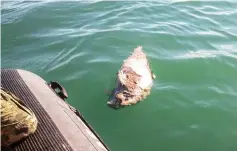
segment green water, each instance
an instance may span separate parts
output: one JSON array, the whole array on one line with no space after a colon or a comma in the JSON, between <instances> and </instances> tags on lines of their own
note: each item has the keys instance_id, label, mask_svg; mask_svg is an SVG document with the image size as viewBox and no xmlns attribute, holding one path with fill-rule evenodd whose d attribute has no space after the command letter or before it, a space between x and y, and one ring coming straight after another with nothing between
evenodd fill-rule
<instances>
[{"instance_id":1,"label":"green water","mask_svg":"<svg viewBox=\"0 0 237 151\"><path fill-rule=\"evenodd\" d=\"M1 35L1 64L2 68L20 68L36 73L46 80L54 80L60 82L66 89L69 95L68 102L79 110L102 138L112 151L237 151L237 145L237 18L237 2L213 1L208 2L194 1L177 2L172 1L158 2L113 1L109 2L68 2L63 2L38 3L16 2L2 2ZM113 88L116 73L122 62L138 45L142 45L150 61L153 70L157 76L150 96L144 101L136 105L117 110L110 109L106 104L108 98L105 94L106 90Z\"/></svg>"}]
</instances>

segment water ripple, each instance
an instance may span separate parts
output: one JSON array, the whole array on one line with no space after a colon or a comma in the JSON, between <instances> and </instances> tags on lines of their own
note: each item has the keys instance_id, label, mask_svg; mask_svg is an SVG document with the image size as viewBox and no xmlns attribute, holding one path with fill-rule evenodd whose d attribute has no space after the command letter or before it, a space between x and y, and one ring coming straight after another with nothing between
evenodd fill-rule
<instances>
[{"instance_id":1,"label":"water ripple","mask_svg":"<svg viewBox=\"0 0 237 151\"><path fill-rule=\"evenodd\" d=\"M23 20L24 16L29 15L27 14L33 11L38 7L39 7L46 3L44 2L26 2L23 0L21 1L3 1L2 3L1 12L2 10L1 18L2 16L2 21L1 21L3 25L5 24L9 24L15 22L19 22Z\"/></svg>"},{"instance_id":2,"label":"water ripple","mask_svg":"<svg viewBox=\"0 0 237 151\"><path fill-rule=\"evenodd\" d=\"M47 1L30 3L23 1L3 3L2 12L2 67L14 67L27 69L40 74L49 79L58 79L64 82L71 94L71 100L81 100L74 103L85 113L87 117L99 131L103 133L105 140L114 145L112 150L135 150L143 150L152 146L151 150L172 150L171 146L177 145L177 140L172 143L172 139L177 139L181 136L190 140L188 146L184 143L178 146L188 147L198 145L197 151L202 144L213 141L215 145L206 145L204 150L223 150L234 144L232 136L228 138L226 129L235 133L236 125L236 107L237 89L236 85L237 65L237 12L236 8L237 4L233 2L215 1L170 0L166 1L100 1L96 0L88 1L69 1L47 0ZM123 61L137 45L142 45L151 63L152 68L157 76L151 94L144 103L115 112L105 107L107 103L103 103L104 97L100 90L109 85L112 78L114 83L116 72ZM219 146L214 142L216 135L225 135L225 139ZM143 135L152 139L145 141L132 138L136 135L140 139ZM108 115L114 118L109 118L111 126L107 127ZM131 142L124 139L124 135L130 140L136 140ZM129 125L133 125L137 123L135 127L128 129ZM215 135L209 135L205 138L208 131ZM114 130L117 125L120 131ZM119 142L123 145L118 145L113 142ZM188 148L178 148L183 151ZM213 121L217 123L213 128ZM146 132L148 126L150 134ZM118 137L111 138L111 134ZM164 140L171 137L171 141ZM201 136L198 141L196 136ZM100 119L96 118L100 113ZM135 114L138 118L133 118ZM235 128L230 129L231 125ZM156 135L162 133L164 135Z\"/></svg>"},{"instance_id":3,"label":"water ripple","mask_svg":"<svg viewBox=\"0 0 237 151\"><path fill-rule=\"evenodd\" d=\"M237 59L237 53L236 55L229 52L224 51L220 51L206 50L201 50L197 51L190 51L184 54L174 56L174 59L185 59L200 58L209 58L216 57L220 55L221 56L226 56L231 57Z\"/></svg>"},{"instance_id":4,"label":"water ripple","mask_svg":"<svg viewBox=\"0 0 237 151\"><path fill-rule=\"evenodd\" d=\"M228 86L224 87L210 86L207 88L211 90L214 92L220 95L220 94L223 95L228 95L232 96L237 97L237 93L232 87Z\"/></svg>"}]
</instances>

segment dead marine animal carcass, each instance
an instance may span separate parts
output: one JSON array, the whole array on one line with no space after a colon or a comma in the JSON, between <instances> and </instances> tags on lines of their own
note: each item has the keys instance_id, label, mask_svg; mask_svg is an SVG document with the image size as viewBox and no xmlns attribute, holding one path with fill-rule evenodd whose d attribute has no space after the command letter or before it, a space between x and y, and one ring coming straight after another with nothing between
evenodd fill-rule
<instances>
[{"instance_id":1,"label":"dead marine animal carcass","mask_svg":"<svg viewBox=\"0 0 237 151\"><path fill-rule=\"evenodd\" d=\"M120 69L117 74L116 85L114 89L113 90L108 102L107 103L110 107L117 108L120 106L126 106L134 104L146 98L149 94L153 84L153 80L155 79L155 75L152 71L149 64L146 54L142 51L142 46L138 46L138 47L134 49L133 53L125 60L124 60L122 65Z\"/></svg>"}]
</instances>

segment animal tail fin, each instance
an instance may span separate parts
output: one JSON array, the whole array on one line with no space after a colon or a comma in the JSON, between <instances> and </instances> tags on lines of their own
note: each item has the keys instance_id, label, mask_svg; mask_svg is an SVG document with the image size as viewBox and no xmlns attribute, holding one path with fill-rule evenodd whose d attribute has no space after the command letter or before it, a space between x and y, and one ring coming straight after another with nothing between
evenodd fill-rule
<instances>
[{"instance_id":1,"label":"animal tail fin","mask_svg":"<svg viewBox=\"0 0 237 151\"><path fill-rule=\"evenodd\" d=\"M138 47L134 49L132 56L133 57L137 58L138 59L145 59L146 58L146 54L144 52L142 48L143 47L139 45Z\"/></svg>"},{"instance_id":2,"label":"animal tail fin","mask_svg":"<svg viewBox=\"0 0 237 151\"><path fill-rule=\"evenodd\" d=\"M143 47L139 45L138 47L134 49L135 54L136 53L140 53L143 52L142 48Z\"/></svg>"}]
</instances>

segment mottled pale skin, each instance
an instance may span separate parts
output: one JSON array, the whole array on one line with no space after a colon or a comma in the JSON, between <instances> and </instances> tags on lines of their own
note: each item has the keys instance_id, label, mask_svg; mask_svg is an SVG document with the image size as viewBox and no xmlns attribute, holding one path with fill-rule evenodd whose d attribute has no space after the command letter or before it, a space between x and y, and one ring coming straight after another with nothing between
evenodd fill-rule
<instances>
[{"instance_id":1,"label":"mottled pale skin","mask_svg":"<svg viewBox=\"0 0 237 151\"><path fill-rule=\"evenodd\" d=\"M117 77L116 86L113 92L112 97L108 103L111 107L125 106L135 104L140 101L146 98L150 93L153 83L153 79L155 79L155 75L151 71L149 63L145 53L143 51L141 46L136 47L133 52L126 60L124 60L122 65L119 71L118 72Z\"/></svg>"}]
</instances>

